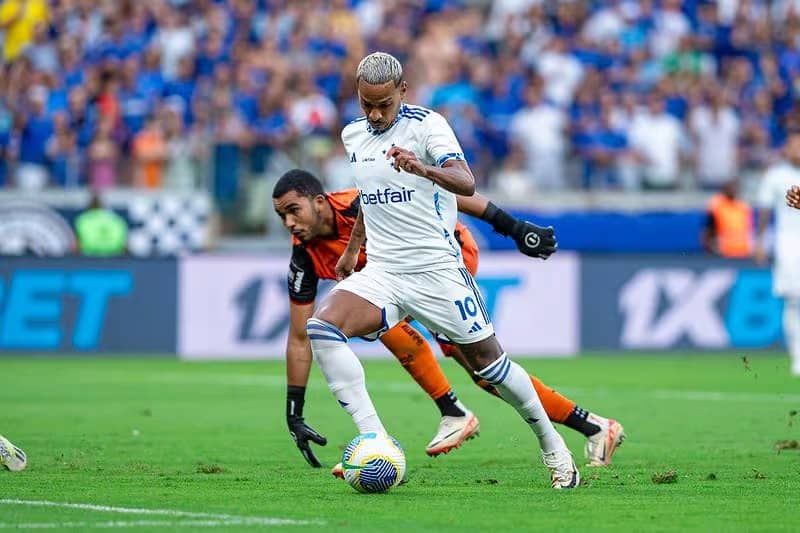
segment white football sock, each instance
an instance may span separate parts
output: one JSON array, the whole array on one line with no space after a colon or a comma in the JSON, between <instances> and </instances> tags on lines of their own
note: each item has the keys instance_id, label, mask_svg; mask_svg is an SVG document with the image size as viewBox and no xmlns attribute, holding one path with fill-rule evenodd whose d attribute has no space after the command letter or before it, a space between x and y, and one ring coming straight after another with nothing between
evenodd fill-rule
<instances>
[{"instance_id":1,"label":"white football sock","mask_svg":"<svg viewBox=\"0 0 800 533\"><path fill-rule=\"evenodd\" d=\"M475 373L495 386L505 401L513 406L530 426L538 438L541 448L545 453L565 447L563 440L553 426L547 415L526 371L503 354L495 362Z\"/></svg>"},{"instance_id":2,"label":"white football sock","mask_svg":"<svg viewBox=\"0 0 800 533\"><path fill-rule=\"evenodd\" d=\"M386 432L379 418L365 386L365 377L363 367L355 354L347 344L347 337L334 326L318 319L312 318L307 321L307 329L314 358L319 365L331 390L342 407L350 414L360 433L377 432Z\"/></svg>"},{"instance_id":3,"label":"white football sock","mask_svg":"<svg viewBox=\"0 0 800 533\"><path fill-rule=\"evenodd\" d=\"M783 324L784 335L791 360L791 372L800 376L800 299L796 298L788 298L784 301Z\"/></svg>"}]
</instances>

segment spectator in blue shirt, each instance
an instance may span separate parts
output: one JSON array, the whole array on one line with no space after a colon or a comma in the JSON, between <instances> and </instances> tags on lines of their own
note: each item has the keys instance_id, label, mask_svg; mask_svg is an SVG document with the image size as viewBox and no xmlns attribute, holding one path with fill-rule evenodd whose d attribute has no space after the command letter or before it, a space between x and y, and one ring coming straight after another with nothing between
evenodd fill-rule
<instances>
[{"instance_id":1,"label":"spectator in blue shirt","mask_svg":"<svg viewBox=\"0 0 800 533\"><path fill-rule=\"evenodd\" d=\"M16 171L16 184L21 188L31 190L41 189L48 185L49 179L47 164L46 144L53 132L53 120L46 113L47 90L40 86L30 89L28 97L29 110L20 127L20 139L19 162Z\"/></svg>"},{"instance_id":2,"label":"spectator in blue shirt","mask_svg":"<svg viewBox=\"0 0 800 533\"><path fill-rule=\"evenodd\" d=\"M66 188L76 187L82 184L80 177L80 160L75 133L69 127L69 123L66 114L59 113L53 116L54 133L47 142L46 149L53 183L58 186Z\"/></svg>"},{"instance_id":3,"label":"spectator in blue shirt","mask_svg":"<svg viewBox=\"0 0 800 533\"><path fill-rule=\"evenodd\" d=\"M258 101L256 95L256 89L250 69L243 65L236 72L235 86L233 92L233 103L246 123L251 124L255 122L258 115Z\"/></svg>"},{"instance_id":4,"label":"spectator in blue shirt","mask_svg":"<svg viewBox=\"0 0 800 533\"><path fill-rule=\"evenodd\" d=\"M183 118L184 124L191 125L192 121L192 116L191 112L193 100L197 84L194 74L195 62L193 57L188 55L180 58L178 62L178 70L176 78L166 83L163 93L163 98L169 98L175 96L180 98L183 103L184 114Z\"/></svg>"},{"instance_id":5,"label":"spectator in blue shirt","mask_svg":"<svg viewBox=\"0 0 800 533\"><path fill-rule=\"evenodd\" d=\"M46 107L46 111L48 115L65 112L68 105L68 89L64 84L60 77L50 77L48 95Z\"/></svg>"},{"instance_id":6,"label":"spectator in blue shirt","mask_svg":"<svg viewBox=\"0 0 800 533\"><path fill-rule=\"evenodd\" d=\"M11 112L2 100L0 100L0 188L5 187L7 182L8 174L8 162L11 156L9 148L11 141L13 122L13 116Z\"/></svg>"},{"instance_id":7,"label":"spectator in blue shirt","mask_svg":"<svg viewBox=\"0 0 800 533\"><path fill-rule=\"evenodd\" d=\"M230 61L230 57L225 47L224 39L220 32L216 31L210 31L205 40L201 43L199 52L196 59L196 75L199 77L212 77L215 69L218 64Z\"/></svg>"},{"instance_id":8,"label":"spectator in blue shirt","mask_svg":"<svg viewBox=\"0 0 800 533\"><path fill-rule=\"evenodd\" d=\"M129 38L128 28L126 28L126 21L120 18L106 18L104 26L104 33L99 43L88 52L88 58L93 63L116 63L125 59L130 55L137 51L134 44Z\"/></svg>"},{"instance_id":9,"label":"spectator in blue shirt","mask_svg":"<svg viewBox=\"0 0 800 533\"><path fill-rule=\"evenodd\" d=\"M342 73L335 56L331 53L325 53L320 56L315 80L317 85L327 97L335 101L340 95L342 80Z\"/></svg>"},{"instance_id":10,"label":"spectator in blue shirt","mask_svg":"<svg viewBox=\"0 0 800 533\"><path fill-rule=\"evenodd\" d=\"M86 79L85 72L86 66L82 65L75 43L69 39L65 39L62 43L59 49L59 60L61 68L61 77L67 89L84 84Z\"/></svg>"},{"instance_id":11,"label":"spectator in blue shirt","mask_svg":"<svg viewBox=\"0 0 800 533\"><path fill-rule=\"evenodd\" d=\"M478 95L474 87L465 79L460 63L451 63L446 66L445 82L436 88L432 93L430 101L430 106L435 108L456 105L477 105L479 100Z\"/></svg>"},{"instance_id":12,"label":"spectator in blue shirt","mask_svg":"<svg viewBox=\"0 0 800 533\"><path fill-rule=\"evenodd\" d=\"M164 90L165 82L160 66L161 62L160 53L157 47L150 47L145 51L142 68L137 77L138 90L148 98L160 98Z\"/></svg>"},{"instance_id":13,"label":"spectator in blue shirt","mask_svg":"<svg viewBox=\"0 0 800 533\"><path fill-rule=\"evenodd\" d=\"M259 101L259 113L252 127L254 144L251 170L257 174L264 174L274 151L286 148L293 137L293 131L289 123L288 117L282 102L282 95L278 92L263 89Z\"/></svg>"},{"instance_id":14,"label":"spectator in blue shirt","mask_svg":"<svg viewBox=\"0 0 800 533\"><path fill-rule=\"evenodd\" d=\"M629 148L626 133L616 128L612 120L612 106L604 105L601 110L601 115L597 125L590 135L587 150L588 159L591 165L591 170L588 174L588 181L584 183L584 188L616 187L620 185L619 164L625 151Z\"/></svg>"},{"instance_id":15,"label":"spectator in blue shirt","mask_svg":"<svg viewBox=\"0 0 800 533\"><path fill-rule=\"evenodd\" d=\"M85 88L78 86L72 89L68 96L68 102L67 117L70 128L76 135L77 144L80 150L87 149L94 136L96 123L96 113L94 109L88 107L87 94Z\"/></svg>"}]
</instances>

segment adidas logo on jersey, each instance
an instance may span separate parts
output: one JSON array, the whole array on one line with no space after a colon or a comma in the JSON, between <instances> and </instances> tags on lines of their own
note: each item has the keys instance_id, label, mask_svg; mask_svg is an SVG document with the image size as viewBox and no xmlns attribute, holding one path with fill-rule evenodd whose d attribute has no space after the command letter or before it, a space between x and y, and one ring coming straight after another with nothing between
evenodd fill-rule
<instances>
[{"instance_id":1,"label":"adidas logo on jersey","mask_svg":"<svg viewBox=\"0 0 800 533\"><path fill-rule=\"evenodd\" d=\"M358 161L356 153L354 151L351 156L349 161L351 162L349 163L357 163ZM361 162L373 162L377 160L373 157L369 156L362 159L361 158Z\"/></svg>"},{"instance_id":2,"label":"adidas logo on jersey","mask_svg":"<svg viewBox=\"0 0 800 533\"><path fill-rule=\"evenodd\" d=\"M476 322L475 321L470 329L469 329L468 333L475 333L481 330L482 329L480 325Z\"/></svg>"},{"instance_id":3,"label":"adidas logo on jersey","mask_svg":"<svg viewBox=\"0 0 800 533\"><path fill-rule=\"evenodd\" d=\"M383 190L378 190L373 193L368 193L362 190L359 190L361 205L373 205L380 204L401 203L410 202L412 199L412 193L417 191L413 189L407 189L403 188L399 191L387 187Z\"/></svg>"}]
</instances>

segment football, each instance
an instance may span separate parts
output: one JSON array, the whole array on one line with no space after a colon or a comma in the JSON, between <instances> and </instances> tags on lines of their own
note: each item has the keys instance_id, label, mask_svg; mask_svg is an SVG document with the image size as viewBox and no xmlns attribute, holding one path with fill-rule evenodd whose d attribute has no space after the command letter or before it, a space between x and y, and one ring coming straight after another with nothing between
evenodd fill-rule
<instances>
[{"instance_id":1,"label":"football","mask_svg":"<svg viewBox=\"0 0 800 533\"><path fill-rule=\"evenodd\" d=\"M405 455L399 443L392 437L384 433L371 432L362 434L354 438L345 448L342 459L345 480L356 490L363 493L378 493L385 492L397 485L403 480L406 467L406 460Z\"/></svg>"}]
</instances>

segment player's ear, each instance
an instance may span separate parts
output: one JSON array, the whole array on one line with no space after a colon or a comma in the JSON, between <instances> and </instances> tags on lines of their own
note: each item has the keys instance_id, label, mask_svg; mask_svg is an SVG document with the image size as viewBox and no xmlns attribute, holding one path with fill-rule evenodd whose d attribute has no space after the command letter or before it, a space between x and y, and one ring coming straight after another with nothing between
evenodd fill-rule
<instances>
[{"instance_id":1,"label":"player's ear","mask_svg":"<svg viewBox=\"0 0 800 533\"><path fill-rule=\"evenodd\" d=\"M407 80L401 80L399 87L399 89L401 101L404 100L408 89L408 85L406 81Z\"/></svg>"}]
</instances>

